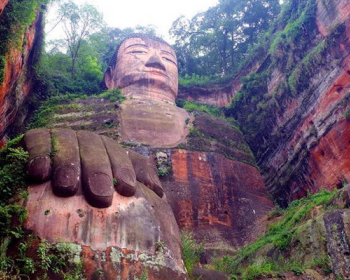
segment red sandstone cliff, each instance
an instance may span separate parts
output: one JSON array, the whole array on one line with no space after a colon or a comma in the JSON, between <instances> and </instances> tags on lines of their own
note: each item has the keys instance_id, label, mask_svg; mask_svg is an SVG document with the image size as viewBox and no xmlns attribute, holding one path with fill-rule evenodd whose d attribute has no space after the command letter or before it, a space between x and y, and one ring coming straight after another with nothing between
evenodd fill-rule
<instances>
[{"instance_id":1,"label":"red sandstone cliff","mask_svg":"<svg viewBox=\"0 0 350 280\"><path fill-rule=\"evenodd\" d=\"M8 2L8 0L1 0L0 3L0 16L3 11Z\"/></svg>"},{"instance_id":2,"label":"red sandstone cliff","mask_svg":"<svg viewBox=\"0 0 350 280\"><path fill-rule=\"evenodd\" d=\"M272 202L267 196L266 189L258 170L254 167L238 161L230 160L217 153L196 152L176 149L171 151L172 168L173 172L170 178L162 182L168 199L180 228L193 231L198 240L204 240L206 249L228 251L240 248L258 237L264 229L266 214L272 209Z\"/></svg>"},{"instance_id":3,"label":"red sandstone cliff","mask_svg":"<svg viewBox=\"0 0 350 280\"><path fill-rule=\"evenodd\" d=\"M231 113L240 122L246 139L255 156L267 187L275 199L281 201L282 204L305 195L309 192L315 192L323 188L331 189L342 185L350 181L349 152L350 136L349 132L350 122L344 117L349 109L350 87L350 4L347 0L337 1L308 1L311 17L303 19L294 32L300 32L294 44L287 41L294 39L286 38L272 53L269 45L265 52L244 66L242 70L226 88L215 88L198 91L198 88L181 90L179 96L214 105L227 105L230 97L234 96L240 88L243 93ZM242 85L241 77L254 72L257 76L251 76L253 90L249 91L249 86ZM280 23L275 28L276 39L284 27ZM291 17L284 26L299 17ZM316 27L309 27L311 31L305 29L306 23ZM285 31L284 36L294 36ZM304 46L300 43L301 37L304 41ZM270 73L263 77L262 72Z\"/></svg>"},{"instance_id":4,"label":"red sandstone cliff","mask_svg":"<svg viewBox=\"0 0 350 280\"><path fill-rule=\"evenodd\" d=\"M6 130L14 120L19 109L26 98L27 98L31 91L33 83L33 68L36 58L35 52L40 51L40 47L42 38L43 22L43 15L38 13L37 18L26 28L21 40L22 49L11 48L11 51L6 53L5 58L5 65L3 82L0 86L0 140L4 137ZM6 6L8 1L0 1L0 17L3 10Z\"/></svg>"},{"instance_id":5,"label":"red sandstone cliff","mask_svg":"<svg viewBox=\"0 0 350 280\"><path fill-rule=\"evenodd\" d=\"M283 200L291 200L303 196L308 192L315 192L323 188L331 189L341 186L350 180L349 146L350 142L350 122L346 120L344 114L349 109L350 83L350 3L346 1L331 1L326 5L321 1L317 1L317 25L320 36L328 36L331 28L337 24L344 24L344 29L339 38L335 41L327 54L326 63L318 69L316 74L311 77L305 91L299 92L297 96L286 102L286 106L276 115L277 119L273 128L273 134L277 134L282 132L286 135L280 140L274 141L278 146L259 158L260 162L268 188ZM270 82L277 84L278 78Z\"/></svg>"}]
</instances>

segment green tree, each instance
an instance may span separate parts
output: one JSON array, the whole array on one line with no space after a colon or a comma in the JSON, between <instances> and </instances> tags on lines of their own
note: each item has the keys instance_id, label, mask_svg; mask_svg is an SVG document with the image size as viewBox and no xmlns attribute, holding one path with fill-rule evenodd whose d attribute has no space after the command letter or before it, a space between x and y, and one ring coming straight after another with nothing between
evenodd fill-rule
<instances>
[{"instance_id":1,"label":"green tree","mask_svg":"<svg viewBox=\"0 0 350 280\"><path fill-rule=\"evenodd\" d=\"M62 19L63 28L65 35L65 44L71 59L71 75L74 76L75 74L77 60L83 41L87 39L89 35L100 30L102 27L103 20L102 15L96 8L88 4L84 4L79 6L74 3L70 1L60 5L59 10L59 15Z\"/></svg>"},{"instance_id":2,"label":"green tree","mask_svg":"<svg viewBox=\"0 0 350 280\"><path fill-rule=\"evenodd\" d=\"M178 18L173 24L170 33L176 40L175 48L179 56L179 60L180 74L216 75L220 74L222 76L234 71L236 65L244 56L247 51L249 46L257 42L262 33L266 31L271 21L278 14L280 7L278 0L220 0L219 4L210 8L206 11L195 16L190 20L183 17Z\"/></svg>"},{"instance_id":3,"label":"green tree","mask_svg":"<svg viewBox=\"0 0 350 280\"><path fill-rule=\"evenodd\" d=\"M93 94L101 91L100 85L103 78L103 74L118 46L124 38L133 33L139 33L156 34L155 29L151 26L138 26L135 28L120 29L107 27L100 23L100 27L91 29L78 39L75 35L71 38L66 36L64 39L59 39L51 41L46 44L46 50L42 56L40 65L36 69L41 82L40 86L36 88L38 94L42 97L49 95L69 92L72 93L80 93ZM73 9L75 12L79 13L75 4L70 3L62 4L58 2L61 10L69 10ZM64 22L61 15L54 23L60 22L63 26ZM72 21L74 26L79 19ZM67 25L71 19L65 19ZM73 34L77 34L76 31L73 32L69 31ZM70 43L72 43L72 47L68 48ZM66 17L68 13L62 13ZM72 50L77 52L73 54ZM69 5L69 9L65 5ZM69 12L73 14L73 10ZM76 46L73 42L77 42Z\"/></svg>"}]
</instances>

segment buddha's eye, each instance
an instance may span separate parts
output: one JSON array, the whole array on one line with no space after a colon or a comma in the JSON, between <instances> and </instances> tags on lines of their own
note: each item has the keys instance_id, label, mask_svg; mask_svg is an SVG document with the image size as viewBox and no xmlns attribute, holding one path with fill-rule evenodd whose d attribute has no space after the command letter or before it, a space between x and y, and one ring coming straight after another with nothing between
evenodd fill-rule
<instances>
[{"instance_id":1,"label":"buddha's eye","mask_svg":"<svg viewBox=\"0 0 350 280\"><path fill-rule=\"evenodd\" d=\"M136 54L146 54L147 52L143 50L133 50L129 53Z\"/></svg>"},{"instance_id":2,"label":"buddha's eye","mask_svg":"<svg viewBox=\"0 0 350 280\"><path fill-rule=\"evenodd\" d=\"M176 66L177 66L176 62L171 59L167 57L163 57L164 61L165 59L166 61L171 63L175 65Z\"/></svg>"}]
</instances>

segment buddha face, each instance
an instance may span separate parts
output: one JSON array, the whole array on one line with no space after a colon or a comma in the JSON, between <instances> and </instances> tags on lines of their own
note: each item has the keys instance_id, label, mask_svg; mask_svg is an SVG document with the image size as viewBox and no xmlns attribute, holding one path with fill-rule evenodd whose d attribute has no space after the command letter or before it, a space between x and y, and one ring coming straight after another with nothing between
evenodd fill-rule
<instances>
[{"instance_id":1,"label":"buddha face","mask_svg":"<svg viewBox=\"0 0 350 280\"><path fill-rule=\"evenodd\" d=\"M174 102L177 94L178 86L178 76L177 59L175 53L171 47L165 44L155 40L147 38L131 38L124 41L120 47L117 56L117 64L114 69L108 69L105 76L105 81L108 88L121 88L124 95L139 98L147 98L157 100L162 100Z\"/></svg>"}]
</instances>

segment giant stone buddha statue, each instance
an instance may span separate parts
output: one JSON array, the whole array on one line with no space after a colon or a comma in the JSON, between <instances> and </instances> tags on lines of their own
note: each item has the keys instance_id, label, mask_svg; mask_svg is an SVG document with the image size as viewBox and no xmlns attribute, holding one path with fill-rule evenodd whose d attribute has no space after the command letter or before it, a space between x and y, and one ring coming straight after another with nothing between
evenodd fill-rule
<instances>
[{"instance_id":1,"label":"giant stone buddha statue","mask_svg":"<svg viewBox=\"0 0 350 280\"><path fill-rule=\"evenodd\" d=\"M125 149L112 139L92 132L63 129L38 129L27 132L24 138L24 144L29 153L28 171L33 183L29 189L29 197L27 201L28 217L26 228L52 243L63 242L71 242L80 245L84 255L94 255L106 259L104 263L91 261L95 269L86 274L88 278L101 269L107 271L105 279L137 279L145 270L151 279L186 279L186 274L182 260L178 228L172 211L164 194L154 163L149 159L131 150ZM120 46L113 64L106 73L106 83L109 88L120 87L127 99L122 105L122 133L126 141L138 141L142 139L148 144L164 143L165 146L174 143L184 137L184 124L188 114L174 105L177 89L177 62L175 54L170 46L158 39L153 39L141 36L127 39Z\"/></svg>"}]
</instances>

